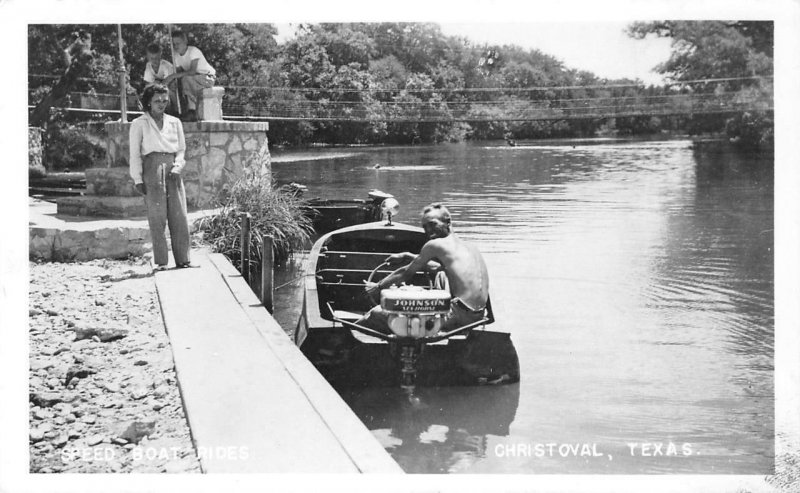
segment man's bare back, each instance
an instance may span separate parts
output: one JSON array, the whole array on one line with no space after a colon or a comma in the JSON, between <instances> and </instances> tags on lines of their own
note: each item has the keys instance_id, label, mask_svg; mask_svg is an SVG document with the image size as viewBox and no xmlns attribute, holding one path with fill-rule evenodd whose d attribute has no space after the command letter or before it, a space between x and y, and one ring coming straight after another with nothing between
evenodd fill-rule
<instances>
[{"instance_id":1,"label":"man's bare back","mask_svg":"<svg viewBox=\"0 0 800 493\"><path fill-rule=\"evenodd\" d=\"M484 308L488 297L489 283L487 267L480 253L475 247L464 242L453 233L443 238L432 239L423 246L420 256L425 258L429 256L441 265L448 279L451 294L459 299L471 308L476 310Z\"/></svg>"},{"instance_id":2,"label":"man's bare back","mask_svg":"<svg viewBox=\"0 0 800 493\"><path fill-rule=\"evenodd\" d=\"M393 255L389 259L397 261L412 258L411 263L389 275L379 283L372 283L366 286L367 292L380 292L381 288L407 281L415 272L432 269L432 265L445 272L452 296L459 299L473 311L482 311L486 304L488 297L489 283L487 267L479 251L461 240L451 230L450 212L440 204L432 204L423 211L422 226L429 239L423 246L418 256L407 252Z\"/></svg>"},{"instance_id":3,"label":"man's bare back","mask_svg":"<svg viewBox=\"0 0 800 493\"><path fill-rule=\"evenodd\" d=\"M418 256L407 252L391 255L386 261L399 261L411 259L411 263L398 269L377 283L366 283L365 290L371 294L378 293L384 288L407 281L417 272L425 270L436 270L443 271L447 278L450 292L454 299L450 311L446 317L442 330L453 330L481 320L488 300L489 279L486 265L479 251L474 247L465 243L452 233L450 215L448 209L440 204L432 204L423 210L422 226L429 240L423 246ZM378 305L373 308L355 323L385 332L389 331L386 312Z\"/></svg>"}]
</instances>

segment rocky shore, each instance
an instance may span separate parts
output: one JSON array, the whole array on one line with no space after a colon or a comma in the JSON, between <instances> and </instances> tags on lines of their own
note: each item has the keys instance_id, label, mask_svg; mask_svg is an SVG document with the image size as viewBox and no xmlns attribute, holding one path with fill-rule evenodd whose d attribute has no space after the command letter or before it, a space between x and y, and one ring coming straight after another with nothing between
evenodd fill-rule
<instances>
[{"instance_id":1,"label":"rocky shore","mask_svg":"<svg viewBox=\"0 0 800 493\"><path fill-rule=\"evenodd\" d=\"M177 385L171 350L162 320L153 276L148 260L140 258L121 261L99 260L80 263L30 263L29 333L30 347L30 473L97 472L177 473L200 472L198 459L192 444Z\"/></svg>"}]
</instances>

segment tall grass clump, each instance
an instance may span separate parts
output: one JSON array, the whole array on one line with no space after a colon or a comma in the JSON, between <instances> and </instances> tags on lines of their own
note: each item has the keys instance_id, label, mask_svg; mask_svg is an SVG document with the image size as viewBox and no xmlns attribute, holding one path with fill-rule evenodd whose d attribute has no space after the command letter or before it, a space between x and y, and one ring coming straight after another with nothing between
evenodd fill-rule
<instances>
[{"instance_id":1,"label":"tall grass clump","mask_svg":"<svg viewBox=\"0 0 800 493\"><path fill-rule=\"evenodd\" d=\"M276 189L269 176L256 169L246 169L242 177L220 195L217 199L220 210L218 214L201 219L198 224L198 228L202 233L203 241L211 246L214 251L223 254L235 263L240 259L241 245L241 213L250 213L250 254L251 262L260 264L262 255L262 235L270 235L273 239L275 263L282 263L294 252L307 245L313 231L312 222L304 212L305 202L292 194Z\"/></svg>"}]
</instances>

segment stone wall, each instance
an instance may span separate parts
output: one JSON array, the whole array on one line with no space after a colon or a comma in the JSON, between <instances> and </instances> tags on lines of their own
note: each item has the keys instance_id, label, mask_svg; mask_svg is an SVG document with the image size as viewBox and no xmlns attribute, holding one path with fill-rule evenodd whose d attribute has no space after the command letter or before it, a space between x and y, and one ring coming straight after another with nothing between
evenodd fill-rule
<instances>
[{"instance_id":1,"label":"stone wall","mask_svg":"<svg viewBox=\"0 0 800 493\"><path fill-rule=\"evenodd\" d=\"M90 168L85 170L86 182L86 191L87 195L111 196L124 197L141 197L135 189L127 167L114 167L112 168Z\"/></svg>"},{"instance_id":2,"label":"stone wall","mask_svg":"<svg viewBox=\"0 0 800 493\"><path fill-rule=\"evenodd\" d=\"M142 256L150 250L150 234L147 224L143 222L140 227L110 227L97 230L74 230L68 229L29 227L29 259L36 260L63 262L84 261L101 258L126 258L132 256Z\"/></svg>"},{"instance_id":3,"label":"stone wall","mask_svg":"<svg viewBox=\"0 0 800 493\"><path fill-rule=\"evenodd\" d=\"M187 202L190 207L205 207L212 206L214 196L227 185L236 181L246 168L259 167L262 173L271 173L270 157L267 136L268 124L264 122L250 122L202 121L183 123L187 149L185 154L186 164L182 174L187 195ZM106 130L108 137L107 151L109 167L128 167L129 152L128 135L130 123L106 123Z\"/></svg>"}]
</instances>

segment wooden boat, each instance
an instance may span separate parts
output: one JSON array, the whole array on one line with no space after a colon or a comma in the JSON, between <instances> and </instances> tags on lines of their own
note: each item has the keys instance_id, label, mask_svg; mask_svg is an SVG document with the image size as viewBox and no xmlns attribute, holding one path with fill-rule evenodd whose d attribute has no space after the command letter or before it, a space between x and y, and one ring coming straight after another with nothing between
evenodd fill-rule
<instances>
[{"instance_id":1,"label":"wooden boat","mask_svg":"<svg viewBox=\"0 0 800 493\"><path fill-rule=\"evenodd\" d=\"M317 198L308 200L308 206L307 211L312 220L314 231L319 235L348 226L376 221L381 219L381 203L386 199L394 196L374 189L368 195L368 199L325 199Z\"/></svg>"},{"instance_id":2,"label":"wooden boat","mask_svg":"<svg viewBox=\"0 0 800 493\"><path fill-rule=\"evenodd\" d=\"M371 190L366 199L328 199L316 198L306 199L304 210L306 215L311 219L313 228L317 235L321 235L331 231L353 225L377 221L381 219L381 204L385 200L394 196L379 190ZM302 198L307 191L307 186L293 182L281 187L282 191Z\"/></svg>"},{"instance_id":3,"label":"wooden boat","mask_svg":"<svg viewBox=\"0 0 800 493\"><path fill-rule=\"evenodd\" d=\"M509 383L519 381L519 364L517 355L508 333L486 330L486 326L495 322L490 300L481 321L444 333L432 331L400 335L396 333L385 334L357 324L357 320L375 304L366 295L364 281L371 277L376 282L392 272L384 262L390 254L404 252L418 253L428 239L421 228L399 223L393 223L389 220L351 226L330 232L319 238L312 247L305 277L303 308L295 332L295 342L306 356L334 386L385 386L399 384L405 387ZM409 283L419 290L431 286L428 273L417 272ZM425 315L408 313L408 321Z\"/></svg>"}]
</instances>

